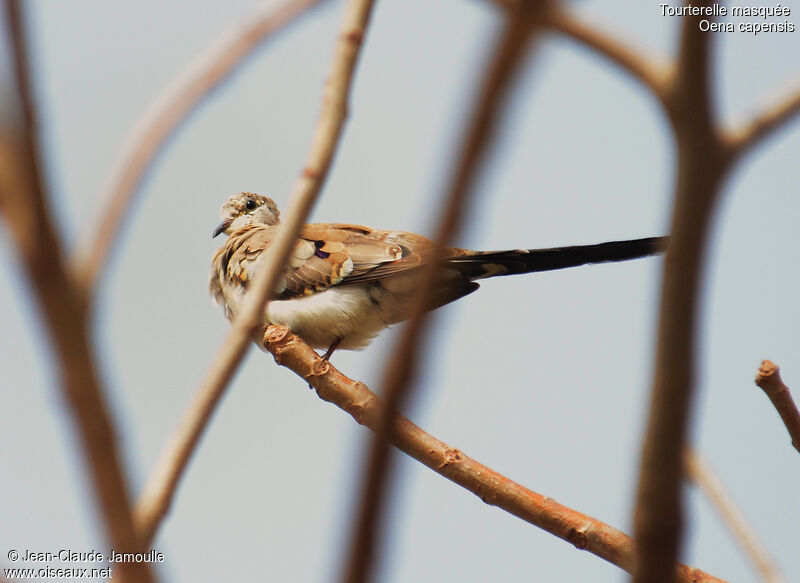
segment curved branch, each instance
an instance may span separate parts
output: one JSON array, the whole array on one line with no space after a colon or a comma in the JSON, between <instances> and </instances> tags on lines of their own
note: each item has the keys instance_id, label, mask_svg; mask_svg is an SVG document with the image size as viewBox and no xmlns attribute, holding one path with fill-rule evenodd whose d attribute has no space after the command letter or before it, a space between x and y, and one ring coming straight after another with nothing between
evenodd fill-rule
<instances>
[{"instance_id":1,"label":"curved branch","mask_svg":"<svg viewBox=\"0 0 800 583\"><path fill-rule=\"evenodd\" d=\"M304 223L318 195L330 167L343 130L354 73L374 0L350 0L346 8L342 29L325 89L321 111L306 166L294 189L286 216L246 299L241 311L196 396L164 450L146 485L136 510L137 524L146 541L151 541L170 506L176 488L211 416L251 342L263 325L264 306L272 293L294 247L297 234Z\"/></svg>"},{"instance_id":2,"label":"curved branch","mask_svg":"<svg viewBox=\"0 0 800 583\"><path fill-rule=\"evenodd\" d=\"M675 79L669 90L671 107L668 111L676 139L678 161L669 247L665 258L661 293L657 345L648 423L642 449L634 522L636 561L635 583L659 583L671 580L671 569L678 555L683 527L682 465L694 389L698 299L708 226L729 158L717 135L710 100L709 42L712 36L700 30L698 21L704 17L687 15L683 19L681 46ZM711 0L704 0L703 4L710 5Z\"/></svg>"},{"instance_id":3,"label":"curved branch","mask_svg":"<svg viewBox=\"0 0 800 583\"><path fill-rule=\"evenodd\" d=\"M548 12L545 24L553 30L562 34L589 47L621 68L642 84L666 107L668 106L668 87L674 68L671 64L661 63L654 58L645 56L640 48L629 45L620 40L621 34L603 30L596 23L590 24L582 21L568 9L554 8Z\"/></svg>"},{"instance_id":4,"label":"curved branch","mask_svg":"<svg viewBox=\"0 0 800 583\"><path fill-rule=\"evenodd\" d=\"M228 29L210 46L193 61L178 78L165 89L139 118L126 138L102 197L106 206L91 239L81 244L74 260L73 270L87 294L95 286L119 236L123 222L141 183L156 157L168 140L180 127L201 101L230 76L242 62L267 40L296 20L300 16L324 0L290 0L277 9L272 8L273 2L267 2L248 15L244 20Z\"/></svg>"},{"instance_id":5,"label":"curved branch","mask_svg":"<svg viewBox=\"0 0 800 583\"><path fill-rule=\"evenodd\" d=\"M547 7L542 24L551 29L587 46L617 65L646 86L662 104L665 108L669 108L669 99L668 90L675 66L670 62L659 62L654 56L648 57L644 56L641 49L627 44L619 40L622 34L604 30L595 23L589 24L583 21L570 9L564 8L558 3L552 3ZM520 0L488 0L503 11L510 12L520 5Z\"/></svg>"},{"instance_id":6,"label":"curved branch","mask_svg":"<svg viewBox=\"0 0 800 583\"><path fill-rule=\"evenodd\" d=\"M449 179L446 202L434 239L440 249L445 247L458 232L474 189L473 185L491 145L494 132L502 116L505 102L517 73L523 62L534 29L540 25L547 0L523 0L506 14L506 24L494 47L461 142L462 146ZM434 281L433 272L438 262L434 260L426 270L426 277L418 293L412 319L405 328L394 356L384 372L384 392L386 404L370 448L363 473L363 490L359 494L360 504L350 540L350 549L343 577L348 583L356 583L367 580L373 568L374 550L378 545L389 482L389 465L391 453L388 443L389 426L394 411L402 410L410 392L417 359L422 350L426 319L423 309L423 300L432 296Z\"/></svg>"},{"instance_id":7,"label":"curved branch","mask_svg":"<svg viewBox=\"0 0 800 583\"><path fill-rule=\"evenodd\" d=\"M104 390L97 371L87 321L88 309L63 260L62 244L50 215L51 210L41 173L43 163L37 135L36 118L25 39L25 27L20 2L6 0L4 8L8 34L0 37L0 43L9 38L9 50L0 49L0 59L13 58L13 77L0 80L9 84L0 108L0 209L17 248L20 264L26 276L53 353L61 391L76 434L93 492L92 501L97 507L107 539L119 552L135 554L144 551L133 526L131 503L121 457L116 444L113 423L104 399ZM154 580L149 566L141 562L124 562L119 564L119 575L130 581L148 582ZM7 69L7 63L0 62L0 75Z\"/></svg>"},{"instance_id":8,"label":"curved branch","mask_svg":"<svg viewBox=\"0 0 800 583\"><path fill-rule=\"evenodd\" d=\"M796 450L800 453L800 413L791 395L789 388L783 383L778 366L768 360L764 360L758 371L755 382L766 394L781 417L790 435L792 443Z\"/></svg>"},{"instance_id":9,"label":"curved branch","mask_svg":"<svg viewBox=\"0 0 800 583\"><path fill-rule=\"evenodd\" d=\"M761 543L752 528L736 505L719 478L714 472L707 460L701 453L688 448L684 453L684 464L687 475L694 483L698 485L715 508L735 539L751 560L760 574L762 580L768 583L784 583L784 580L766 549Z\"/></svg>"},{"instance_id":10,"label":"curved branch","mask_svg":"<svg viewBox=\"0 0 800 583\"><path fill-rule=\"evenodd\" d=\"M728 147L734 155L740 155L752 149L779 129L787 124L800 113L800 83L795 83L792 90L787 91L783 98L776 100L774 104L765 108L751 120L740 127L728 130L725 134L724 139Z\"/></svg>"},{"instance_id":11,"label":"curved branch","mask_svg":"<svg viewBox=\"0 0 800 583\"><path fill-rule=\"evenodd\" d=\"M632 572L633 553L631 539L622 532L593 518L558 503L552 499L525 488L429 434L401 415L393 414L391 418L391 429L387 437L391 444L439 474L473 493L486 503L499 508L572 544L579 550L585 550L627 571ZM335 405L353 417L355 421L375 431L379 428L385 405L365 384L348 378L326 361L322 360L311 348L285 326L272 325L265 328L262 345L274 356L277 363L290 369L316 389L320 398ZM706 583L723 581L700 570L678 564L676 571L678 582Z\"/></svg>"}]
</instances>

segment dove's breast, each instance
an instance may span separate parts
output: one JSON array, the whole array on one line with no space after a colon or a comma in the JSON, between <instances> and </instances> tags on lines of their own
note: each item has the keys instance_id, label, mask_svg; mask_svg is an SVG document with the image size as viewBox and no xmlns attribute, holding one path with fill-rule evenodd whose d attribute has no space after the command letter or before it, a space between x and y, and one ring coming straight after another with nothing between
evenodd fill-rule
<instances>
[{"instance_id":1,"label":"dove's breast","mask_svg":"<svg viewBox=\"0 0 800 583\"><path fill-rule=\"evenodd\" d=\"M348 349L363 348L382 330L391 324L407 318L406 310L399 309L408 302L400 301L419 287L418 277L395 276L372 280L364 278L358 282L339 284L353 269L353 262L348 256L334 264L341 270L326 270L325 260L335 256L335 245L322 246L301 239L296 248L293 260L274 292L284 298L268 302L264 312L264 323L284 324L313 347L327 349L339 338L339 348ZM212 263L210 290L216 301L224 306L227 317L232 320L240 311L246 295L258 275L260 266L266 255L262 251L268 245L263 241L272 231L258 226L237 230L216 254Z\"/></svg>"},{"instance_id":2,"label":"dove's breast","mask_svg":"<svg viewBox=\"0 0 800 583\"><path fill-rule=\"evenodd\" d=\"M379 295L385 292L378 286L340 286L306 296L283 300L276 300L269 303L265 311L266 322L286 325L313 347L326 349L338 338L342 338L340 348L349 349L363 348L382 330L388 325Z\"/></svg>"}]
</instances>

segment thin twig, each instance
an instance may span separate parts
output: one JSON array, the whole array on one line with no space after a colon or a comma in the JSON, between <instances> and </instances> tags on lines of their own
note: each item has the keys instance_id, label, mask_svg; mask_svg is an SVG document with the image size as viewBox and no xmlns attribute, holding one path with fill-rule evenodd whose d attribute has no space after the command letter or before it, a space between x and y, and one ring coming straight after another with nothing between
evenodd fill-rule
<instances>
[{"instance_id":1,"label":"thin twig","mask_svg":"<svg viewBox=\"0 0 800 583\"><path fill-rule=\"evenodd\" d=\"M574 545L578 550L585 550L627 571L632 572L632 540L622 532L593 518L558 503L554 500L525 488L432 436L401 415L392 415L388 438L391 444L444 477L472 492L487 504L497 507ZM375 431L379 428L385 406L380 398L363 383L355 381L345 376L328 362L323 360L306 344L285 326L272 325L266 327L262 343L279 364L290 369L316 389L320 398L335 405L353 417L355 421ZM695 568L678 565L675 571L680 582L717 582L721 580Z\"/></svg>"},{"instance_id":2,"label":"thin twig","mask_svg":"<svg viewBox=\"0 0 800 583\"><path fill-rule=\"evenodd\" d=\"M666 256L662 284L656 357L649 417L643 444L634 522L636 561L635 583L660 583L673 580L672 567L678 555L683 524L683 508L681 487L682 459L694 388L697 306L708 224L728 160L716 134L709 90L709 41L712 37L698 28L700 17L688 15L684 17L680 52L674 84L670 89L671 106L668 111L676 137L678 161L670 241ZM710 0L706 0L701 4L710 5Z\"/></svg>"},{"instance_id":3,"label":"thin twig","mask_svg":"<svg viewBox=\"0 0 800 583\"><path fill-rule=\"evenodd\" d=\"M780 376L779 367L768 360L763 360L758 372L755 382L766 394L781 417L790 435L792 443L796 450L800 453L800 414L789 389L783 382Z\"/></svg>"},{"instance_id":4,"label":"thin twig","mask_svg":"<svg viewBox=\"0 0 800 583\"><path fill-rule=\"evenodd\" d=\"M0 107L0 209L17 248L21 266L26 274L56 360L61 389L78 438L107 538L113 547L122 553L137 553L143 550L134 530L131 505L120 456L116 446L113 425L104 400L104 392L95 367L87 323L87 308L63 261L61 242L55 230L41 174L42 161L37 136L36 115L29 74L29 61L26 53L25 28L19 2L7 0L5 6L10 51L0 51L13 57L14 78L8 80L9 88ZM147 563L125 562L118 565L119 575L129 581L150 582L153 578Z\"/></svg>"},{"instance_id":5,"label":"thin twig","mask_svg":"<svg viewBox=\"0 0 800 583\"><path fill-rule=\"evenodd\" d=\"M440 249L448 244L458 232L472 194L474 181L481 167L517 71L523 60L535 22L540 18L546 1L523 1L518 9L507 12L505 28L498 39L475 103L474 111L467 127L463 144L451 177L444 210L435 239ZM401 410L408 395L417 357L424 341L421 334L425 327L425 315L421 312L424 298L430 297L434 280L433 270L438 267L438 261L433 261L418 297L416 315L407 326L384 376L384 391L386 406L371 445L364 470L363 490L358 497L361 501L350 538L348 558L344 567L343 580L349 583L360 583L370 578L374 562L374 551L378 544L389 480L389 467L391 452L388 446L389 423L395 411Z\"/></svg>"},{"instance_id":6,"label":"thin twig","mask_svg":"<svg viewBox=\"0 0 800 583\"><path fill-rule=\"evenodd\" d=\"M346 117L352 80L374 0L350 0L345 11L342 29L325 89L321 112L306 165L290 199L287 216L268 252L267 257L248 294L241 311L196 396L167 444L147 483L136 510L137 525L146 541L151 540L167 512L178 483L216 406L249 345L263 325L264 305L273 291L294 247L297 234L305 222L326 177L338 145Z\"/></svg>"},{"instance_id":7,"label":"thin twig","mask_svg":"<svg viewBox=\"0 0 800 583\"><path fill-rule=\"evenodd\" d=\"M785 583L774 562L741 512L702 453L687 448L684 455L684 464L687 475L692 481L698 485L710 501L741 547L753 562L763 581L767 583Z\"/></svg>"},{"instance_id":8,"label":"thin twig","mask_svg":"<svg viewBox=\"0 0 800 583\"><path fill-rule=\"evenodd\" d=\"M263 3L240 22L229 28L188 66L183 73L167 86L136 122L126 139L101 199L106 205L102 217L97 220L97 228L87 241L81 244L74 260L74 269L83 288L89 293L98 280L119 237L122 226L141 183L157 156L171 136L178 130L198 104L231 75L242 62L266 41L285 29L311 8L320 4L324 0L289 0L275 10L273 1Z\"/></svg>"},{"instance_id":9,"label":"thin twig","mask_svg":"<svg viewBox=\"0 0 800 583\"><path fill-rule=\"evenodd\" d=\"M796 81L790 90L786 91L783 97L776 99L773 104L765 108L752 119L739 127L728 130L725 135L725 141L735 155L740 155L751 150L777 130L789 123L792 118L800 114L800 84Z\"/></svg>"},{"instance_id":10,"label":"thin twig","mask_svg":"<svg viewBox=\"0 0 800 583\"><path fill-rule=\"evenodd\" d=\"M641 48L632 46L621 40L621 34L604 30L595 22L588 24L580 19L569 9L558 7L548 11L545 24L555 31L584 44L620 67L645 86L663 105L667 105L667 89L673 73L674 66L652 56L646 56Z\"/></svg>"}]
</instances>

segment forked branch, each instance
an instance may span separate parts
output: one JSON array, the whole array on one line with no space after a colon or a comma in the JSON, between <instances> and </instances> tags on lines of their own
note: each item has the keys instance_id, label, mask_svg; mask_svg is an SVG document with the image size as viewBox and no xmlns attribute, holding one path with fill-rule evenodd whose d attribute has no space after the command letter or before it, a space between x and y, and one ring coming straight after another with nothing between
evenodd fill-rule
<instances>
[{"instance_id":1,"label":"forked branch","mask_svg":"<svg viewBox=\"0 0 800 583\"><path fill-rule=\"evenodd\" d=\"M751 120L739 127L728 130L724 136L725 142L733 155L739 156L752 149L782 127L790 123L792 119L800 113L800 83L796 82L790 90L755 115Z\"/></svg>"},{"instance_id":2,"label":"forked branch","mask_svg":"<svg viewBox=\"0 0 800 583\"><path fill-rule=\"evenodd\" d=\"M545 23L551 29L585 45L621 68L642 84L666 107L668 99L668 88L674 67L671 62L657 60L655 56L646 56L641 48L622 41L620 34L605 30L595 23L589 24L577 17L571 9L556 7L548 12Z\"/></svg>"},{"instance_id":3,"label":"forked branch","mask_svg":"<svg viewBox=\"0 0 800 583\"><path fill-rule=\"evenodd\" d=\"M677 165L669 247L665 258L661 292L657 345L648 422L642 449L634 522L636 561L635 583L663 583L672 580L671 568L677 558L682 538L684 504L682 493L683 460L695 384L696 327L698 310L698 299L708 228L728 159L717 135L710 91L710 35L700 30L697 16L686 15L683 20L681 47L675 76L669 91L670 105L668 112L677 144Z\"/></svg>"},{"instance_id":4,"label":"forked branch","mask_svg":"<svg viewBox=\"0 0 800 583\"><path fill-rule=\"evenodd\" d=\"M549 12L548 23L551 28L585 44L621 67L645 85L658 99L671 123L678 148L678 165L670 247L666 258L662 288L658 344L649 422L643 450L635 519L638 569L635 578L637 582L670 581L670 566L676 558L682 526L682 507L680 489L680 462L691 406L693 386L697 297L709 221L726 172L736 160L800 113L800 88L796 88L742 126L726 130L714 119L709 91L710 35L702 32L695 16L684 16L680 53L677 63L660 64L651 57L641 57L641 50L592 25L582 23L571 10L557 6ZM800 421L788 390L774 392L782 402L777 407L799 451ZM517 0L490 0L508 12L517 4ZM779 382L767 376L759 380L776 387ZM700 5L710 6L711 2L704 1Z\"/></svg>"}]
</instances>

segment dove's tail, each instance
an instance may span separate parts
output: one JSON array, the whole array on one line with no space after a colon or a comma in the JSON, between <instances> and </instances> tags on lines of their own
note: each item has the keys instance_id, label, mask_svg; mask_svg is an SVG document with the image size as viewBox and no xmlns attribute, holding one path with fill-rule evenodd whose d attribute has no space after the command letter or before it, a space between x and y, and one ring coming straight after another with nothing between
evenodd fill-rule
<instances>
[{"instance_id":1,"label":"dove's tail","mask_svg":"<svg viewBox=\"0 0 800 583\"><path fill-rule=\"evenodd\" d=\"M625 261L661 253L667 248L668 237L652 237L647 238L587 245L540 249L499 251L495 252L475 252L446 259L445 264L448 268L455 269L471 281L497 276L521 274L534 272L556 270L590 264Z\"/></svg>"}]
</instances>

